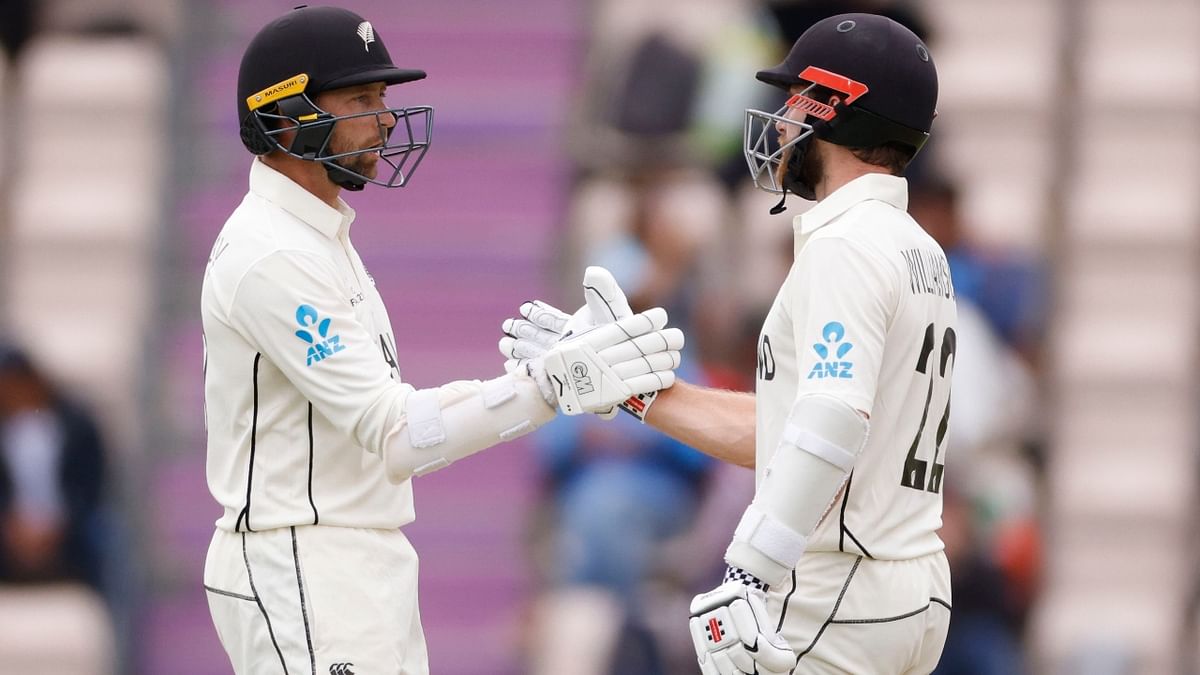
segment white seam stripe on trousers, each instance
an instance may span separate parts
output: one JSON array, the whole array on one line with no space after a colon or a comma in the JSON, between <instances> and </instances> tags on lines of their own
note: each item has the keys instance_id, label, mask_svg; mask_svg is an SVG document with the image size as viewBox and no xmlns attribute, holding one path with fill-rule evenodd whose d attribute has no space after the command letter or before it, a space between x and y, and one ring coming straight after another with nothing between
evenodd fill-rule
<instances>
[{"instance_id":1,"label":"white seam stripe on trousers","mask_svg":"<svg viewBox=\"0 0 1200 675\"><path fill-rule=\"evenodd\" d=\"M327 527L300 526L248 533L215 532L206 559L204 583L215 627L238 675L324 675L337 665L359 673L398 673L402 675L428 675L428 661L417 603L417 555L401 531Z\"/></svg>"}]
</instances>

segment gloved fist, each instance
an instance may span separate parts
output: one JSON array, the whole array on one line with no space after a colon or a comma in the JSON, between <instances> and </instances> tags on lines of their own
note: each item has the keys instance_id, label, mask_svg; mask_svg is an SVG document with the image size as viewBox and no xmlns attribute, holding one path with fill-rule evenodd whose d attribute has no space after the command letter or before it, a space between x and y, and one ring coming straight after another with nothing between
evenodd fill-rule
<instances>
[{"instance_id":1,"label":"gloved fist","mask_svg":"<svg viewBox=\"0 0 1200 675\"><path fill-rule=\"evenodd\" d=\"M618 321L594 327L561 340L541 356L528 362L527 371L538 383L547 401L568 415L606 411L632 396L670 387L675 381L674 369L679 365L684 336L680 329L666 328L667 314L660 307Z\"/></svg>"},{"instance_id":2,"label":"gloved fist","mask_svg":"<svg viewBox=\"0 0 1200 675\"><path fill-rule=\"evenodd\" d=\"M633 313L623 292L611 274L602 267L593 266L586 269L583 281L585 304L571 316L548 304L537 300L523 303L520 308L520 318L508 318L501 324L505 336L500 340L499 349L506 359L505 370L511 373L528 362L541 356L561 339L568 338L598 326L630 317ZM657 394L656 390L637 394L622 402L619 407L643 421L646 413ZM611 419L616 413L616 407L595 412L603 418Z\"/></svg>"},{"instance_id":3,"label":"gloved fist","mask_svg":"<svg viewBox=\"0 0 1200 675\"><path fill-rule=\"evenodd\" d=\"M690 630L702 675L785 675L796 666L796 656L784 638L778 634L766 611L764 586L749 574L738 570L736 575L727 574L725 583L710 592L695 597L691 604Z\"/></svg>"}]
</instances>

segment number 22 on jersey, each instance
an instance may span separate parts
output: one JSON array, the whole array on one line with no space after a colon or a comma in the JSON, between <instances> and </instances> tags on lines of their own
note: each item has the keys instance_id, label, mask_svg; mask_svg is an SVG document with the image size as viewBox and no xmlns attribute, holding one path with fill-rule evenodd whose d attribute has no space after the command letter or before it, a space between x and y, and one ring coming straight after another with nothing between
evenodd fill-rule
<instances>
[{"instance_id":1,"label":"number 22 on jersey","mask_svg":"<svg viewBox=\"0 0 1200 675\"><path fill-rule=\"evenodd\" d=\"M929 382L920 424L908 450L901 479L901 485L914 489L936 493L940 493L944 469L944 459L939 463L948 425L950 410L951 375L956 348L956 335L954 329L947 327L941 337L940 350L937 345L935 324L931 323L926 328L922 347L916 367L917 372L928 376ZM939 402L946 401L935 434L927 433L930 411L935 399ZM936 351L938 355L936 372L930 369L930 360ZM919 459L918 455L932 458L931 460Z\"/></svg>"}]
</instances>

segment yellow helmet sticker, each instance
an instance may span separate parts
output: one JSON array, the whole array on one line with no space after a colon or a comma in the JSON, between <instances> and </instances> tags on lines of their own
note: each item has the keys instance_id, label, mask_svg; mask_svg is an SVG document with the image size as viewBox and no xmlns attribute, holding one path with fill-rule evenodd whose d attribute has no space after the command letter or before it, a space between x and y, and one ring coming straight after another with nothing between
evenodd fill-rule
<instances>
[{"instance_id":1,"label":"yellow helmet sticker","mask_svg":"<svg viewBox=\"0 0 1200 675\"><path fill-rule=\"evenodd\" d=\"M270 86L246 98L248 108L251 112L280 99L302 93L310 80L306 74L302 73Z\"/></svg>"}]
</instances>

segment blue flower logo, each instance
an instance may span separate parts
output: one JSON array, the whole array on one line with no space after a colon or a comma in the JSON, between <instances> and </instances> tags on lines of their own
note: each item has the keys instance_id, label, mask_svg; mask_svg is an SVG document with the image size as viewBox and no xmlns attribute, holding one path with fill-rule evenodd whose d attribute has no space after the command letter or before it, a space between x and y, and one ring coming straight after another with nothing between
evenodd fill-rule
<instances>
[{"instance_id":1,"label":"blue flower logo","mask_svg":"<svg viewBox=\"0 0 1200 675\"><path fill-rule=\"evenodd\" d=\"M309 345L306 357L306 366L311 366L345 349L345 345L340 344L340 335L329 335L331 321L329 317L321 319L316 309L309 304L300 304L297 309L295 315L297 324L302 328L293 333ZM311 331L316 328L316 335Z\"/></svg>"},{"instance_id":2,"label":"blue flower logo","mask_svg":"<svg viewBox=\"0 0 1200 675\"><path fill-rule=\"evenodd\" d=\"M846 340L846 331L844 325L836 321L826 323L821 331L822 342L813 343L812 348L820 360L814 364L808 375L808 379L822 379L827 377L843 379L852 379L853 362L844 359L853 348L853 344Z\"/></svg>"}]
</instances>

